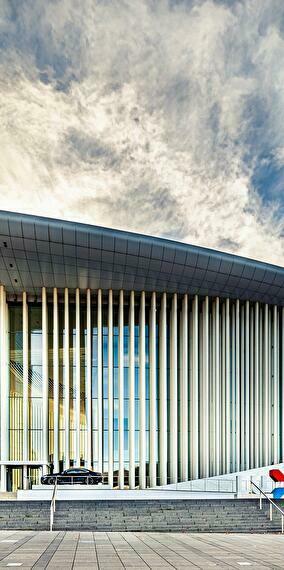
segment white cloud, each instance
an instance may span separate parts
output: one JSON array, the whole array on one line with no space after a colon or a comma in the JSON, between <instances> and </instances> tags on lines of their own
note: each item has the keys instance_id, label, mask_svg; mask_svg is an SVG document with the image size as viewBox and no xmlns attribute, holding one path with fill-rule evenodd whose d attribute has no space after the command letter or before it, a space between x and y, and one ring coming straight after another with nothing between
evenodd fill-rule
<instances>
[{"instance_id":1,"label":"white cloud","mask_svg":"<svg viewBox=\"0 0 284 570\"><path fill-rule=\"evenodd\" d=\"M229 2L205 1L170 3L163 1L85 1L81 3L76 0L8 2L2 1L0 12L0 118L2 127L0 135L0 208L83 221L158 235L165 235L192 243L219 248L283 265L283 224L278 205L284 199L281 184L274 194L274 202L269 204L260 197L253 185L253 175L260 159L274 162L275 169L283 163L284 133L284 72L281 67L284 49L284 5L280 0Z\"/></svg>"}]
</instances>

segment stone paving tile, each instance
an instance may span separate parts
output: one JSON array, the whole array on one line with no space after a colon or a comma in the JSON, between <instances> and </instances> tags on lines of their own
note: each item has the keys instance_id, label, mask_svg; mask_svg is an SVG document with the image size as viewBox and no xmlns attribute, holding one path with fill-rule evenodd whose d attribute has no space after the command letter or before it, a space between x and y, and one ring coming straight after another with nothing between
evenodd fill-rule
<instances>
[{"instance_id":1,"label":"stone paving tile","mask_svg":"<svg viewBox=\"0 0 284 570\"><path fill-rule=\"evenodd\" d=\"M190 557L185 557L177 553L176 549L171 548L171 539L168 540L169 534L164 534L160 533L155 535L155 538L149 534L143 533L143 537L141 538L147 545L153 549L153 551L158 553L162 559L166 561L169 565L169 566L177 569L192 568L197 567L193 560L190 559Z\"/></svg>"},{"instance_id":2,"label":"stone paving tile","mask_svg":"<svg viewBox=\"0 0 284 570\"><path fill-rule=\"evenodd\" d=\"M112 544L110 540L107 532L94 532L93 534L95 542L96 550L98 561L99 568L103 570L112 569L120 569L124 567Z\"/></svg>"},{"instance_id":3,"label":"stone paving tile","mask_svg":"<svg viewBox=\"0 0 284 570\"><path fill-rule=\"evenodd\" d=\"M179 534L178 539L186 542L192 548L200 548L204 554L208 553L215 557L221 564L226 564L225 567L238 568L249 566L256 568L284 568L284 537L281 537L282 541L281 547L282 555L282 563L280 566L272 561L273 553L269 546L269 535L239 535L199 534L185 535ZM265 545L262 554L258 555L255 545L259 542L260 538ZM238 537L238 542L234 542L234 537ZM274 540L278 537L273 536Z\"/></svg>"},{"instance_id":4,"label":"stone paving tile","mask_svg":"<svg viewBox=\"0 0 284 570\"><path fill-rule=\"evenodd\" d=\"M203 565L205 561L208 568L219 566L220 567L219 561L211 555L203 551L201 551L197 548L191 547L190 549L184 544L178 540L178 534L177 536L173 534L169 535L163 535L159 534L149 533L150 538L151 538L162 544L166 545L168 549L174 552L176 556L180 556L183 561L179 563L181 567L199 567L199 564Z\"/></svg>"},{"instance_id":5,"label":"stone paving tile","mask_svg":"<svg viewBox=\"0 0 284 570\"><path fill-rule=\"evenodd\" d=\"M182 533L136 532L78 532L64 531L56 532L38 531L0 531L0 568L44 569L83 570L114 570L118 569L143 570L147 568L154 570L196 568L207 570L212 568L233 569L247 567L253 570L284 569L284 536L280 535Z\"/></svg>"},{"instance_id":6,"label":"stone paving tile","mask_svg":"<svg viewBox=\"0 0 284 570\"><path fill-rule=\"evenodd\" d=\"M142 559L137 551L125 539L122 533L117 532L113 532L108 534L110 540L115 549L116 552L125 568L133 568L141 570L149 567Z\"/></svg>"},{"instance_id":7,"label":"stone paving tile","mask_svg":"<svg viewBox=\"0 0 284 570\"><path fill-rule=\"evenodd\" d=\"M74 568L82 570L86 568L91 569L99 569L97 558L95 544L92 532L82 532L79 536L76 552L74 560Z\"/></svg>"},{"instance_id":8,"label":"stone paving tile","mask_svg":"<svg viewBox=\"0 0 284 570\"><path fill-rule=\"evenodd\" d=\"M143 541L142 537L146 536L148 533L122 533L126 540L132 545L136 552L140 555L141 559L145 562L148 567L153 568L173 568L170 564L149 546Z\"/></svg>"}]
</instances>

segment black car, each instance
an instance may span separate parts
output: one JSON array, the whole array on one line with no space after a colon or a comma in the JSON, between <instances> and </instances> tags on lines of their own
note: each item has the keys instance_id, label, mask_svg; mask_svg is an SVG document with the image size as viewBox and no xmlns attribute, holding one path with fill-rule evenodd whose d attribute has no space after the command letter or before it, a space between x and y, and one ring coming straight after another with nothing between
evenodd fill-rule
<instances>
[{"instance_id":1,"label":"black car","mask_svg":"<svg viewBox=\"0 0 284 570\"><path fill-rule=\"evenodd\" d=\"M70 468L60 473L56 473L45 475L41 477L41 484L46 485L54 485L57 479L57 484L62 484L60 485L69 484L84 484L95 485L99 483L102 483L103 479L102 474L85 468Z\"/></svg>"}]
</instances>

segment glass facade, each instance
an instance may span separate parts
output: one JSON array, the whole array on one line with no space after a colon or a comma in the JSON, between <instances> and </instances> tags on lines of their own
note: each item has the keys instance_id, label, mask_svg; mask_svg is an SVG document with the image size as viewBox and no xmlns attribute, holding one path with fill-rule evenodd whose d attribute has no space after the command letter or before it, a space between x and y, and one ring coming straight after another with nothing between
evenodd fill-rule
<instances>
[{"instance_id":1,"label":"glass facade","mask_svg":"<svg viewBox=\"0 0 284 570\"><path fill-rule=\"evenodd\" d=\"M9 404L9 414L10 418L9 427L9 460L23 460L23 334L22 311L22 306L11 305L9 308L9 317L10 321L9 336L10 366Z\"/></svg>"}]
</instances>

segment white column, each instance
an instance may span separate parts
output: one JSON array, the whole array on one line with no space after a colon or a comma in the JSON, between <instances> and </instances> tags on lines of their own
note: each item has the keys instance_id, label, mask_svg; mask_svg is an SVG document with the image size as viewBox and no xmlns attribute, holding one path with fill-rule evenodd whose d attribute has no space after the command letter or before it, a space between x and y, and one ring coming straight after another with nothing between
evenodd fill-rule
<instances>
[{"instance_id":1,"label":"white column","mask_svg":"<svg viewBox=\"0 0 284 570\"><path fill-rule=\"evenodd\" d=\"M246 301L245 306L245 443L245 461L246 469L250 469L250 355L249 351L250 347L250 305L249 301Z\"/></svg>"},{"instance_id":2,"label":"white column","mask_svg":"<svg viewBox=\"0 0 284 570\"><path fill-rule=\"evenodd\" d=\"M225 334L225 339L226 361L226 400L225 404L226 426L226 432L225 436L226 442L226 472L230 474L231 468L231 378L230 345L230 301L228 297L226 300L226 311Z\"/></svg>"},{"instance_id":3,"label":"white column","mask_svg":"<svg viewBox=\"0 0 284 570\"><path fill-rule=\"evenodd\" d=\"M232 396L231 413L232 436L231 439L231 472L236 472L236 355L235 351L236 341L235 335L236 331L236 308L234 302L231 309L231 323L230 327L231 333L231 389Z\"/></svg>"},{"instance_id":4,"label":"white column","mask_svg":"<svg viewBox=\"0 0 284 570\"><path fill-rule=\"evenodd\" d=\"M212 299L212 309L211 316L209 313L210 345L210 355L209 359L210 363L210 382L209 380L210 388L209 386L210 394L210 433L209 437L210 455L210 466L209 471L210 477L215 475L216 443L215 415L216 411L216 406L215 399L216 395L215 376L215 312L216 314L215 305L215 300Z\"/></svg>"},{"instance_id":5,"label":"white column","mask_svg":"<svg viewBox=\"0 0 284 570\"><path fill-rule=\"evenodd\" d=\"M87 289L87 294L86 298L87 306L86 325L87 325L86 348L86 388L85 386L86 394L86 428L87 432L86 437L87 442L86 449L86 464L87 468L92 469L92 410L91 406L92 402L91 400L92 396L91 392L92 380L92 354L91 350L92 338L91 311L91 293L90 289Z\"/></svg>"},{"instance_id":6,"label":"white column","mask_svg":"<svg viewBox=\"0 0 284 570\"><path fill-rule=\"evenodd\" d=\"M209 312L209 412L209 455L210 459L209 464L209 476L213 476L215 473L215 464L214 466L215 458L215 398L214 371L214 353L213 322L214 304L212 299L211 306L211 313Z\"/></svg>"},{"instance_id":7,"label":"white column","mask_svg":"<svg viewBox=\"0 0 284 570\"><path fill-rule=\"evenodd\" d=\"M221 456L222 474L226 473L226 343L225 345L226 337L226 307L224 301L221 306Z\"/></svg>"},{"instance_id":8,"label":"white column","mask_svg":"<svg viewBox=\"0 0 284 570\"><path fill-rule=\"evenodd\" d=\"M28 472L27 465L24 465L23 468L23 488L24 490L28 490L29 486L28 476ZM45 474L46 474L46 469L44 467L46 466L43 466L42 473Z\"/></svg>"},{"instance_id":9,"label":"white column","mask_svg":"<svg viewBox=\"0 0 284 570\"><path fill-rule=\"evenodd\" d=\"M236 420L236 428L235 426L236 434L236 465L235 467L236 471L240 471L240 437L241 439L240 430L241 425L240 408L240 305L239 300L237 298L235 308L235 322L236 326L235 331L235 382L236 404L235 412Z\"/></svg>"},{"instance_id":10,"label":"white column","mask_svg":"<svg viewBox=\"0 0 284 570\"><path fill-rule=\"evenodd\" d=\"M178 465L177 461L178 443L177 414L177 370L178 366L177 359L177 294L175 293L172 298L170 331L170 483L176 483L178 479Z\"/></svg>"},{"instance_id":11,"label":"white column","mask_svg":"<svg viewBox=\"0 0 284 570\"><path fill-rule=\"evenodd\" d=\"M49 463L49 442L48 409L48 396L49 388L48 365L48 313L46 292L46 288L44 286L42 289L42 369L43 391L43 429L42 433L43 443L42 447L43 453L43 459L45 463Z\"/></svg>"},{"instance_id":12,"label":"white column","mask_svg":"<svg viewBox=\"0 0 284 570\"><path fill-rule=\"evenodd\" d=\"M102 421L103 403L103 381L102 377L103 373L102 358L102 290L99 288L97 298L97 314L98 344L98 406L97 410L98 416L98 428L97 432L98 442L97 446L98 454L98 471L102 473L103 467L103 425Z\"/></svg>"},{"instance_id":13,"label":"white column","mask_svg":"<svg viewBox=\"0 0 284 570\"><path fill-rule=\"evenodd\" d=\"M258 411L259 419L259 467L263 466L263 367L264 361L263 338L263 315L264 311L261 305L259 308L259 413Z\"/></svg>"},{"instance_id":14,"label":"white column","mask_svg":"<svg viewBox=\"0 0 284 570\"><path fill-rule=\"evenodd\" d=\"M119 331L119 340L118 338L119 346L118 356L119 370L119 488L122 489L124 488L124 313L123 315L124 307L124 297L123 290L120 290L119 297L119 321L118 325Z\"/></svg>"},{"instance_id":15,"label":"white column","mask_svg":"<svg viewBox=\"0 0 284 570\"><path fill-rule=\"evenodd\" d=\"M53 371L54 393L54 471L57 472L59 471L59 336L58 313L58 295L57 288L54 288L53 291Z\"/></svg>"},{"instance_id":16,"label":"white column","mask_svg":"<svg viewBox=\"0 0 284 570\"><path fill-rule=\"evenodd\" d=\"M65 430L65 460L64 465L65 469L69 468L70 464L70 397L70 374L69 341L69 293L68 288L65 288L64 293L64 412L65 420L64 424Z\"/></svg>"},{"instance_id":17,"label":"white column","mask_svg":"<svg viewBox=\"0 0 284 570\"><path fill-rule=\"evenodd\" d=\"M255 389L254 400L254 464L255 468L259 467L259 302L256 302L255 305L254 334L254 385Z\"/></svg>"},{"instance_id":18,"label":"white column","mask_svg":"<svg viewBox=\"0 0 284 570\"><path fill-rule=\"evenodd\" d=\"M145 292L141 292L139 322L139 395L140 404L139 423L139 430L140 428L139 437L139 485L140 489L144 489L146 486L146 413L145 390Z\"/></svg>"},{"instance_id":19,"label":"white column","mask_svg":"<svg viewBox=\"0 0 284 570\"><path fill-rule=\"evenodd\" d=\"M203 316L202 321L202 342L203 346L202 355L202 372L201 383L200 406L200 411L201 415L200 420L200 444L201 466L201 470L200 477L209 477L209 466L210 462L209 451L209 379L209 300L207 295L202 305L202 312Z\"/></svg>"},{"instance_id":20,"label":"white column","mask_svg":"<svg viewBox=\"0 0 284 570\"><path fill-rule=\"evenodd\" d=\"M255 452L254 443L255 439L254 428L255 418L254 414L255 400L255 384L254 361L255 356L254 349L254 309L253 305L250 309L250 368L250 404L249 408L250 420L250 467L252 468L255 466L254 461Z\"/></svg>"},{"instance_id":21,"label":"white column","mask_svg":"<svg viewBox=\"0 0 284 570\"><path fill-rule=\"evenodd\" d=\"M263 354L264 358L263 363L263 424L263 455L264 465L269 465L269 447L270 449L269 440L270 436L269 417L269 386L268 363L268 306L269 305L265 304L264 309L264 329L263 350Z\"/></svg>"},{"instance_id":22,"label":"white column","mask_svg":"<svg viewBox=\"0 0 284 570\"><path fill-rule=\"evenodd\" d=\"M159 381L160 395L159 406L160 424L159 428L160 442L159 448L160 478L160 485L164 485L167 484L167 316L166 312L167 308L167 304L166 293L163 293L161 302L159 334L159 370L160 376Z\"/></svg>"},{"instance_id":23,"label":"white column","mask_svg":"<svg viewBox=\"0 0 284 570\"><path fill-rule=\"evenodd\" d=\"M150 487L156 486L156 462L157 446L156 442L157 436L157 418L156 416L157 412L156 403L157 405L156 396L156 293L153 291L151 298L150 321L149 352L150 350L150 463L149 467L150 479Z\"/></svg>"},{"instance_id":24,"label":"white column","mask_svg":"<svg viewBox=\"0 0 284 570\"><path fill-rule=\"evenodd\" d=\"M282 444L280 456L280 461L283 462L284 458L284 417L283 419L284 413L284 307L282 307L282 312L281 310L282 316L281 322L282 334L282 368L281 372L282 378L282 383L281 404L281 412L282 418L281 422L282 430Z\"/></svg>"},{"instance_id":25,"label":"white column","mask_svg":"<svg viewBox=\"0 0 284 570\"><path fill-rule=\"evenodd\" d=\"M199 437L198 430L199 418L198 401L199 397L198 390L198 296L195 294L192 307L193 326L192 345L192 375L190 389L191 396L190 401L191 401L190 410L191 443L190 466L190 475L192 479L197 479L199 476Z\"/></svg>"},{"instance_id":26,"label":"white column","mask_svg":"<svg viewBox=\"0 0 284 570\"><path fill-rule=\"evenodd\" d=\"M113 488L113 294L112 290L109 290L108 309L108 484Z\"/></svg>"},{"instance_id":27,"label":"white column","mask_svg":"<svg viewBox=\"0 0 284 570\"><path fill-rule=\"evenodd\" d=\"M129 323L129 485L130 489L135 489L135 300L134 291L131 291L130 296Z\"/></svg>"},{"instance_id":28,"label":"white column","mask_svg":"<svg viewBox=\"0 0 284 570\"><path fill-rule=\"evenodd\" d=\"M199 427L199 451L198 456L199 474L199 478L203 477L201 476L202 465L202 430L202 403L203 375L203 323L204 319L203 308L203 304L201 301L201 310L198 316L198 385L199 395L198 399Z\"/></svg>"},{"instance_id":29,"label":"white column","mask_svg":"<svg viewBox=\"0 0 284 570\"><path fill-rule=\"evenodd\" d=\"M181 477L182 481L188 481L188 295L185 293L182 303L182 313L181 318L182 322L181 327L182 332L181 336L182 354L181 380L180 401L180 426L181 448Z\"/></svg>"},{"instance_id":30,"label":"white column","mask_svg":"<svg viewBox=\"0 0 284 570\"><path fill-rule=\"evenodd\" d=\"M268 414L269 434L268 441L269 445L268 452L268 458L269 464L272 464L272 423L272 368L271 364L272 350L272 319L271 308L269 305L268 312L268 393L269 397L268 402Z\"/></svg>"},{"instance_id":31,"label":"white column","mask_svg":"<svg viewBox=\"0 0 284 570\"><path fill-rule=\"evenodd\" d=\"M0 289L0 311L1 341L0 346L1 364L0 368L1 372L1 376L0 380L1 384L1 392L0 390L1 398L1 461L9 460L9 352L8 331L9 325L8 306L6 302L6 293L4 288L1 284ZM1 465L1 492L5 492L7 489L6 465Z\"/></svg>"},{"instance_id":32,"label":"white column","mask_svg":"<svg viewBox=\"0 0 284 570\"><path fill-rule=\"evenodd\" d=\"M284 355L281 352L281 310L280 305L277 309L277 317L278 321L277 330L278 341L277 358L278 382L278 439L278 451L279 463L281 460L281 425L282 409L281 404L282 406L281 395L281 354ZM8 359L9 361L9 354ZM8 305L7 308L8 311Z\"/></svg>"},{"instance_id":33,"label":"white column","mask_svg":"<svg viewBox=\"0 0 284 570\"><path fill-rule=\"evenodd\" d=\"M240 404L241 420L241 429L240 433L241 451L241 470L245 470L246 466L245 453L245 444L246 446L245 437L245 323L244 306L242 303L241 310L241 321L240 325L241 331L241 388L241 400Z\"/></svg>"},{"instance_id":34,"label":"white column","mask_svg":"<svg viewBox=\"0 0 284 570\"><path fill-rule=\"evenodd\" d=\"M23 461L26 462L29 460L28 430L29 401L28 400L28 373L29 369L28 346L28 313L27 296L26 292L23 292Z\"/></svg>"},{"instance_id":35,"label":"white column","mask_svg":"<svg viewBox=\"0 0 284 570\"><path fill-rule=\"evenodd\" d=\"M182 482L182 439L183 435L182 430L182 395L183 373L183 334L182 311L182 307L179 312L178 338L178 393L178 448L178 480ZM183 299L182 301L182 305L183 307Z\"/></svg>"},{"instance_id":36,"label":"white column","mask_svg":"<svg viewBox=\"0 0 284 570\"><path fill-rule=\"evenodd\" d=\"M220 427L221 423L220 412L220 403L221 399L220 388L220 304L218 296L214 303L214 334L215 338L214 349L214 361L215 367L214 371L215 387L215 451L215 475L219 475L221 467L221 447L220 443L221 437Z\"/></svg>"},{"instance_id":37,"label":"white column","mask_svg":"<svg viewBox=\"0 0 284 570\"><path fill-rule=\"evenodd\" d=\"M278 360L278 313L277 306L274 306L273 309L273 461L276 465L279 461L279 383Z\"/></svg>"},{"instance_id":38,"label":"white column","mask_svg":"<svg viewBox=\"0 0 284 570\"><path fill-rule=\"evenodd\" d=\"M81 457L80 448L80 290L76 287L76 328L75 361L75 376L76 380L75 403L75 409L76 441L76 449L75 454L76 460L76 464L79 468L80 464L80 455Z\"/></svg>"}]
</instances>

